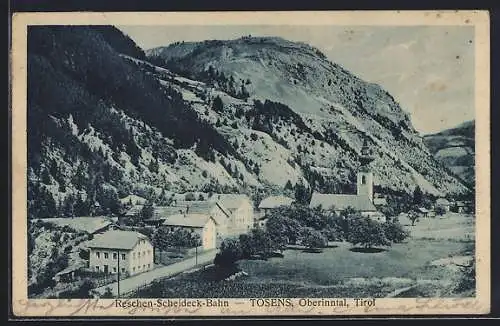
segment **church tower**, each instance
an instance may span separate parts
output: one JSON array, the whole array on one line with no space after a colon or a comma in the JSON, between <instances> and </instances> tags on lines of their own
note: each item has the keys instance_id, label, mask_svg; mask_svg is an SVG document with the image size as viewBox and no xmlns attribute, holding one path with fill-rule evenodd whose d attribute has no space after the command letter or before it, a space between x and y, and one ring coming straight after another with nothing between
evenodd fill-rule
<instances>
[{"instance_id":1,"label":"church tower","mask_svg":"<svg viewBox=\"0 0 500 326\"><path fill-rule=\"evenodd\" d=\"M369 165L374 159L370 148L365 138L361 152L360 160L361 165L358 171L357 176L357 195L364 195L368 196L371 201L373 201L373 174Z\"/></svg>"}]
</instances>

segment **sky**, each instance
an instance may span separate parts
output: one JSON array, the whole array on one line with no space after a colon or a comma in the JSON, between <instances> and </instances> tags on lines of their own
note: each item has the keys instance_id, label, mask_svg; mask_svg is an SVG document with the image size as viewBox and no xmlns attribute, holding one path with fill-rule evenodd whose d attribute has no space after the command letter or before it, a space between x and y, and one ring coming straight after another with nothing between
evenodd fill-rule
<instances>
[{"instance_id":1,"label":"sky","mask_svg":"<svg viewBox=\"0 0 500 326\"><path fill-rule=\"evenodd\" d=\"M395 98L404 110L410 113L413 126L422 134L432 133L457 126L461 123L475 118L474 101L474 28L469 26L337 26L332 25L318 26L300 26L296 25L278 26L274 25L210 26L116 26L128 35L143 49L164 46L177 41L200 41L210 39L235 39L244 35L261 36L279 36L292 41L304 42L318 48L332 61L342 66L364 80L379 84Z\"/></svg>"}]
</instances>

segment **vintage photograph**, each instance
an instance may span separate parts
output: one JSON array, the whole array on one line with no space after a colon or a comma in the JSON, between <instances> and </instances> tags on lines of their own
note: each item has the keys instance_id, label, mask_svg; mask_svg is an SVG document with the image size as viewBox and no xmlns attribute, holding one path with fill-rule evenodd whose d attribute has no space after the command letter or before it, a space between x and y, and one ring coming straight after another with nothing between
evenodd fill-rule
<instances>
[{"instance_id":1,"label":"vintage photograph","mask_svg":"<svg viewBox=\"0 0 500 326\"><path fill-rule=\"evenodd\" d=\"M383 298L475 298L477 294L477 214L476 99L476 32L473 24L399 25L209 24L127 24L122 20L112 24L33 24L26 27L26 215L17 222L26 224L26 288L28 299L115 299L117 307L136 299L176 299L203 299L204 307L229 307L228 298L250 298L251 307L289 306L294 298L302 306L338 307L371 306Z\"/></svg>"}]
</instances>

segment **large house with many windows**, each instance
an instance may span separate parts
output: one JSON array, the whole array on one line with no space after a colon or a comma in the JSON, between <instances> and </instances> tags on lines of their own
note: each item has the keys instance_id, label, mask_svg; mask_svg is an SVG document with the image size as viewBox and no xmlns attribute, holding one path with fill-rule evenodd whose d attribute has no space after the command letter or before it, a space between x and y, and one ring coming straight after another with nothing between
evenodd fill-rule
<instances>
[{"instance_id":1,"label":"large house with many windows","mask_svg":"<svg viewBox=\"0 0 500 326\"><path fill-rule=\"evenodd\" d=\"M121 273L130 276L150 270L154 268L154 256L153 247L148 237L138 232L132 231L111 230L95 236L93 240L89 242L88 246L90 250L89 255L89 266L90 270L98 273L113 274Z\"/></svg>"}]
</instances>

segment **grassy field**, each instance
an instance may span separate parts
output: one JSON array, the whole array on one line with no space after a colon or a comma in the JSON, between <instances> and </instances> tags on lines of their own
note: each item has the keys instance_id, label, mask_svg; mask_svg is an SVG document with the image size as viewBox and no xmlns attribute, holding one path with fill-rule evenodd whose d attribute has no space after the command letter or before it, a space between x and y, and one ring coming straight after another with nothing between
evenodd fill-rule
<instances>
[{"instance_id":1,"label":"grassy field","mask_svg":"<svg viewBox=\"0 0 500 326\"><path fill-rule=\"evenodd\" d=\"M420 220L415 226L405 226L411 231L411 237L403 243L393 245L379 252L372 253L356 252L350 244L344 242L336 243L319 253L308 253L300 249L286 250L283 258L271 258L267 260L245 260L239 262L239 267L249 275L232 281L214 281L214 268L181 275L173 279L163 281L152 288L142 292L137 296L150 297L315 297L353 297L370 296L374 297L397 296L451 297L461 295L453 292L453 288L461 275L453 262L453 258L471 255L473 248L473 218L457 214L451 214L439 219ZM396 290L411 287L408 292L399 294Z\"/></svg>"}]
</instances>

